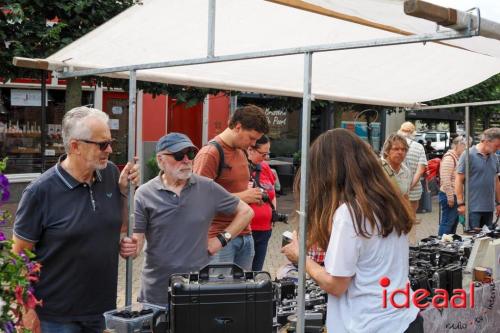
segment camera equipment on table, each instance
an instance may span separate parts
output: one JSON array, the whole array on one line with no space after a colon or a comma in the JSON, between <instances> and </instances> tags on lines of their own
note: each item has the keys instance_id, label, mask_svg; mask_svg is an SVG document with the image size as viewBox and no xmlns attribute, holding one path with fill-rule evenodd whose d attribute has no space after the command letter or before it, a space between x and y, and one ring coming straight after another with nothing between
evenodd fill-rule
<instances>
[{"instance_id":1,"label":"camera equipment on table","mask_svg":"<svg viewBox=\"0 0 500 333\"><path fill-rule=\"evenodd\" d=\"M295 332L297 304L297 284L296 279L288 278L283 278L274 282L275 288L275 312L274 324L275 328L287 327L287 332ZM327 295L325 291L321 290L317 284L311 279L307 279L305 291L305 331L313 333L318 332L322 332L326 321Z\"/></svg>"},{"instance_id":2,"label":"camera equipment on table","mask_svg":"<svg viewBox=\"0 0 500 333\"><path fill-rule=\"evenodd\" d=\"M422 239L417 246L411 246L409 252L409 279L412 290L421 289L425 289L430 292L431 298L435 293L435 289L445 289L451 297L453 290L462 288L462 272L463 268L466 264L471 252L471 243L462 241L460 236L454 235L454 242L441 242L438 237L434 236Z\"/></svg>"}]
</instances>

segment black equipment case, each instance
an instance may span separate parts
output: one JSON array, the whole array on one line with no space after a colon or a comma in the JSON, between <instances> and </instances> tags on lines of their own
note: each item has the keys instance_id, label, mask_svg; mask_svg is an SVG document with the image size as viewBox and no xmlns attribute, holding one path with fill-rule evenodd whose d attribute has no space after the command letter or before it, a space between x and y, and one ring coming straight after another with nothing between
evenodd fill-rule
<instances>
[{"instance_id":1,"label":"black equipment case","mask_svg":"<svg viewBox=\"0 0 500 333\"><path fill-rule=\"evenodd\" d=\"M273 287L270 275L266 272L245 272L237 265L225 263L205 266L198 274L173 274L170 279L170 324L172 333L263 333L272 332L273 326Z\"/></svg>"}]
</instances>

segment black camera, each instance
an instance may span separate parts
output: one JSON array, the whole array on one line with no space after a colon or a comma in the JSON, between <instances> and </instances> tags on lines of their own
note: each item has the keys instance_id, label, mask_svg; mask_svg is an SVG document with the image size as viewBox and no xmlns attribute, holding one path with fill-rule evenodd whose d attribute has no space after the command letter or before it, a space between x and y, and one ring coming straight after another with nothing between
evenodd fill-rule
<instances>
[{"instance_id":1,"label":"black camera","mask_svg":"<svg viewBox=\"0 0 500 333\"><path fill-rule=\"evenodd\" d=\"M271 222L279 222L288 223L288 215L286 214L280 213L273 209L272 212Z\"/></svg>"}]
</instances>

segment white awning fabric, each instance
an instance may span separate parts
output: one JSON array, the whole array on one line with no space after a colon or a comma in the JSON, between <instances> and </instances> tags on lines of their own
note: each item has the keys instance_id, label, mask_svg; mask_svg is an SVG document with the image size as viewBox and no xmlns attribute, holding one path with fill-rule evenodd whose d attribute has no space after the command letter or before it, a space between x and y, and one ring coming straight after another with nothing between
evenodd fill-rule
<instances>
[{"instance_id":1,"label":"white awning fabric","mask_svg":"<svg viewBox=\"0 0 500 333\"><path fill-rule=\"evenodd\" d=\"M312 92L314 98L379 105L412 106L419 102L431 100L452 94L478 83L500 72L500 41L479 37L441 43L411 44L351 50L315 53L313 57ZM369 21L414 34L435 32L436 24L404 15L402 0L314 0L285 2L317 6L349 17L349 20L326 16L268 1L254 0L216 0L215 56L285 48L358 41L402 36L400 34L359 23ZM55 67L65 64L75 69L101 68L205 57L207 53L208 0L143 0L141 5L136 5L46 59ZM303 81L303 55L293 55L231 62L137 71L137 80L302 97ZM128 78L128 73L114 73L106 76ZM488 17L488 11L481 14Z\"/></svg>"}]
</instances>

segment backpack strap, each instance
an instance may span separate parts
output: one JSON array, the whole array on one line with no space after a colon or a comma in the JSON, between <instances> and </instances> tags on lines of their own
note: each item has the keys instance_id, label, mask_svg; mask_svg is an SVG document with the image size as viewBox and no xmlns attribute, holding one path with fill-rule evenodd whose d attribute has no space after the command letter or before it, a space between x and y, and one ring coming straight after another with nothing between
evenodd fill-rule
<instances>
[{"instance_id":1,"label":"backpack strap","mask_svg":"<svg viewBox=\"0 0 500 333\"><path fill-rule=\"evenodd\" d=\"M212 140L207 143L215 146L219 154L219 163L218 167L217 174L216 178L214 180L218 179L219 178L221 174L223 169L231 169L231 166L230 166L225 163L224 152L222 147L219 142L215 141L216 140Z\"/></svg>"},{"instance_id":2,"label":"backpack strap","mask_svg":"<svg viewBox=\"0 0 500 333\"><path fill-rule=\"evenodd\" d=\"M389 166L388 162L382 159L380 159L380 162L384 170L388 176L392 179L396 178L395 177L395 174L391 167Z\"/></svg>"}]
</instances>

